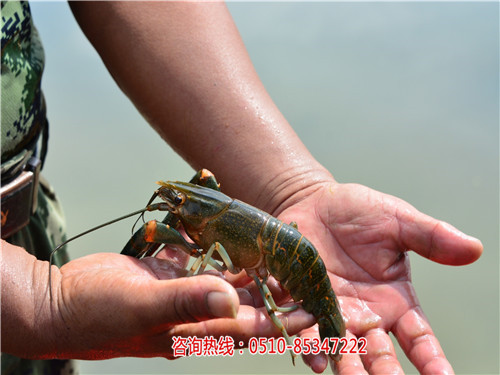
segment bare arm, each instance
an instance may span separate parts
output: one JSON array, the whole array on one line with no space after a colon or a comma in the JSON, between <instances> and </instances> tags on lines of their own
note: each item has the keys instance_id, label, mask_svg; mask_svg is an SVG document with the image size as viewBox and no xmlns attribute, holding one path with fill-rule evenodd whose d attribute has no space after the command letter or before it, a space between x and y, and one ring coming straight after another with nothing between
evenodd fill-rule
<instances>
[{"instance_id":1,"label":"bare arm","mask_svg":"<svg viewBox=\"0 0 500 375\"><path fill-rule=\"evenodd\" d=\"M54 325L55 321L52 314L53 310L48 300L43 297L46 293L48 274L48 267L47 262L39 261L34 257L21 248L10 244L2 240L1 245L1 297L2 345L2 351L26 358L42 358L44 353L54 352ZM55 266L53 276L54 281L59 280L59 271Z\"/></svg>"},{"instance_id":2,"label":"bare arm","mask_svg":"<svg viewBox=\"0 0 500 375\"><path fill-rule=\"evenodd\" d=\"M292 193L321 181L331 179L330 175L309 153L266 92L253 67L237 30L224 3L143 2L101 2L95 3L73 2L72 9L83 30L100 54L107 67L122 89L165 140L196 169L203 167L210 169L222 183L225 192L272 212Z\"/></svg>"}]
</instances>

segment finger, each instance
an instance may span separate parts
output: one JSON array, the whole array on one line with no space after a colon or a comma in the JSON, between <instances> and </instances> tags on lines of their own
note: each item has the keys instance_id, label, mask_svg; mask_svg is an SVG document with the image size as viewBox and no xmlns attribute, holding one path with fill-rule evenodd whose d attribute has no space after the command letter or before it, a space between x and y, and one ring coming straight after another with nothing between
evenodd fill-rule
<instances>
[{"instance_id":1,"label":"finger","mask_svg":"<svg viewBox=\"0 0 500 375\"><path fill-rule=\"evenodd\" d=\"M380 328L379 328L369 330L364 336L367 341L366 346L367 354L362 356L361 358L366 368L370 374L405 374L397 358L393 344L387 332Z\"/></svg>"},{"instance_id":2,"label":"finger","mask_svg":"<svg viewBox=\"0 0 500 375\"><path fill-rule=\"evenodd\" d=\"M253 279L249 277L245 270L240 272L241 273L236 274L232 274L228 272L226 272L226 280L232 285L236 288L244 287L250 283L254 284Z\"/></svg>"},{"instance_id":3,"label":"finger","mask_svg":"<svg viewBox=\"0 0 500 375\"><path fill-rule=\"evenodd\" d=\"M399 318L394 327L393 331L399 343L407 356L421 374L452 374L453 370L450 364L447 360L440 345L422 311L420 307L415 307Z\"/></svg>"},{"instance_id":4,"label":"finger","mask_svg":"<svg viewBox=\"0 0 500 375\"><path fill-rule=\"evenodd\" d=\"M273 277L268 277L266 284L270 291L273 299L278 306L281 306L288 302L292 301L292 299L289 292L281 286L279 282ZM250 304L256 308L264 306L261 292L258 287L256 283L252 281L243 288L247 290L249 296L251 296L253 303Z\"/></svg>"},{"instance_id":5,"label":"finger","mask_svg":"<svg viewBox=\"0 0 500 375\"><path fill-rule=\"evenodd\" d=\"M401 240L405 248L410 249L427 258L438 263L452 265L463 265L471 263L478 259L482 253L483 247L480 241L461 232L449 224L435 219L422 213L411 207L410 209L400 210L398 216L401 232L400 230Z\"/></svg>"},{"instance_id":6,"label":"finger","mask_svg":"<svg viewBox=\"0 0 500 375\"><path fill-rule=\"evenodd\" d=\"M222 317L235 318L239 307L239 300L235 289L223 280L217 277L205 275L169 280L162 280L152 283L146 283L144 292L134 294L141 296L135 301L141 313L143 319L147 319L153 326L158 325L187 323Z\"/></svg>"},{"instance_id":7,"label":"finger","mask_svg":"<svg viewBox=\"0 0 500 375\"><path fill-rule=\"evenodd\" d=\"M240 305L247 305L255 307L255 308L258 307L255 302L256 302L253 295L245 288L236 288L237 293L240 301Z\"/></svg>"},{"instance_id":8,"label":"finger","mask_svg":"<svg viewBox=\"0 0 500 375\"><path fill-rule=\"evenodd\" d=\"M199 323L185 324L174 327L168 334L181 336L185 337L192 336L202 337L209 336L219 337L224 336L232 336L236 346L246 346L251 338L256 337L281 337L281 332L272 322L264 309L255 309L249 306L240 306L236 319L220 319L210 320ZM294 335L315 323L314 317L300 308L292 312L284 314L277 314L277 316L282 322L286 330L290 336Z\"/></svg>"},{"instance_id":9,"label":"finger","mask_svg":"<svg viewBox=\"0 0 500 375\"><path fill-rule=\"evenodd\" d=\"M359 354L343 354L342 359L338 362L334 362L333 360L329 360L333 373L340 374L357 374L361 375L364 374L368 374L363 363L362 358ZM355 339L355 336L348 331L347 330L346 337L349 343L351 339Z\"/></svg>"},{"instance_id":10,"label":"finger","mask_svg":"<svg viewBox=\"0 0 500 375\"><path fill-rule=\"evenodd\" d=\"M302 358L305 364L311 368L315 373L321 373L327 368L328 360L326 354L321 352L317 355L310 354L306 355L303 355ZM310 339L319 339L318 325L314 325L314 326L305 330L300 333L300 337L303 341Z\"/></svg>"}]
</instances>

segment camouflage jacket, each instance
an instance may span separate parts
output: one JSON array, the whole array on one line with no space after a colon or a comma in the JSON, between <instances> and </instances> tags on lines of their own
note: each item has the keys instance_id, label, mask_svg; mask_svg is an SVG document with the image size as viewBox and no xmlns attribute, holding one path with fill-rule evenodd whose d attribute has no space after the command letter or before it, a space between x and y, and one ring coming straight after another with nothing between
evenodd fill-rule
<instances>
[{"instance_id":1,"label":"camouflage jacket","mask_svg":"<svg viewBox=\"0 0 500 375\"><path fill-rule=\"evenodd\" d=\"M21 162L29 147L33 146L46 123L46 111L41 86L41 80L44 64L44 54L38 33L32 22L30 8L28 2L8 1L1 1L1 31L2 35L1 66L1 151L2 175L10 165ZM31 217L29 224L5 240L24 248L39 259L47 260L52 249L64 240L65 232L63 215L54 193L48 184L41 178L38 194L38 209ZM2 353L1 364L1 373L6 375L15 374L73 374L77 372L73 362L66 360L26 360ZM64 252L57 255L56 264L61 265L68 260Z\"/></svg>"}]
</instances>

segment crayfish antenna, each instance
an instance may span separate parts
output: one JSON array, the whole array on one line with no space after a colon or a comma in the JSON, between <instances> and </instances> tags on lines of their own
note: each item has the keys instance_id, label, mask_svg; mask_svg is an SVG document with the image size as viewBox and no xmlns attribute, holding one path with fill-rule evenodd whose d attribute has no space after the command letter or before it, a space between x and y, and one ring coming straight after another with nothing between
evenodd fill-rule
<instances>
[{"instance_id":1,"label":"crayfish antenna","mask_svg":"<svg viewBox=\"0 0 500 375\"><path fill-rule=\"evenodd\" d=\"M142 214L143 215L145 211L150 211L151 209L148 203L148 207L142 208L133 212L112 220L99 225L83 232L75 236L70 238L63 242L59 245L50 253L49 260L49 291L50 299L52 302L52 288L51 267L53 263L53 257L57 251L70 242L92 232L99 229L138 214Z\"/></svg>"},{"instance_id":2,"label":"crayfish antenna","mask_svg":"<svg viewBox=\"0 0 500 375\"><path fill-rule=\"evenodd\" d=\"M135 231L135 228L140 219L142 218L143 223L145 223L144 216L144 212L141 213L141 214L136 220L133 225L131 230L131 234L133 235Z\"/></svg>"},{"instance_id":3,"label":"crayfish antenna","mask_svg":"<svg viewBox=\"0 0 500 375\"><path fill-rule=\"evenodd\" d=\"M135 228L140 219L142 218L143 223L145 223L144 214L146 211L150 211L150 209L148 209L154 200L155 200L159 193L159 192L158 188L153 194L149 200L146 205L146 207L141 213L141 214L134 223L134 224L132 227L131 234L133 235L135 231Z\"/></svg>"}]
</instances>

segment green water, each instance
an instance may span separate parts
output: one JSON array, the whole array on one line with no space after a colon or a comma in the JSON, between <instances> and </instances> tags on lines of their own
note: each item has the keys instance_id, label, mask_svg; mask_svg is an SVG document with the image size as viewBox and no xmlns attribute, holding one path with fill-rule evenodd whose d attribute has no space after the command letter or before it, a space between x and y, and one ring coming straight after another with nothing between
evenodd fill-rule
<instances>
[{"instance_id":1,"label":"green water","mask_svg":"<svg viewBox=\"0 0 500 375\"><path fill-rule=\"evenodd\" d=\"M445 221L482 240L485 250L481 259L468 267L448 267L435 264L412 254L412 277L422 306L449 360L458 374L499 374L499 238L498 27L498 3L384 3L230 3L230 8L261 79L281 110L314 155L342 182L357 182L405 199L422 211ZM193 172L148 126L116 86L75 23L66 4L37 2L32 5L36 23L45 42L47 65L43 83L51 122L51 139L45 174L56 188L65 208L70 235L140 207L146 202L159 179L188 179ZM247 354L230 359L124 359L81 363L82 374L183 373L312 373L301 362L293 369L289 357L254 357ZM125 222L87 236L72 245L73 258L98 251L119 251L130 231L131 222ZM397 351L407 373L416 372L402 352Z\"/></svg>"}]
</instances>

